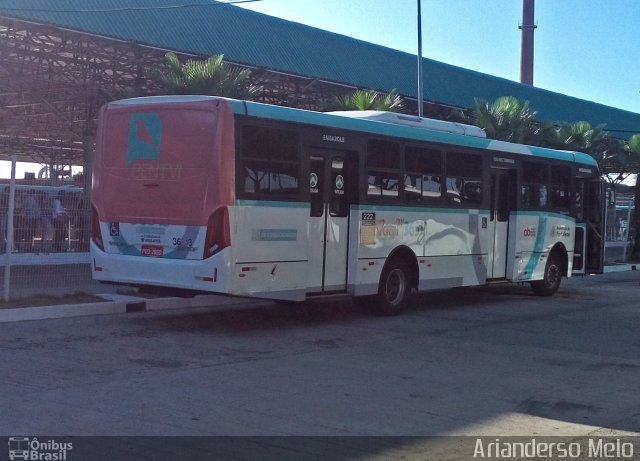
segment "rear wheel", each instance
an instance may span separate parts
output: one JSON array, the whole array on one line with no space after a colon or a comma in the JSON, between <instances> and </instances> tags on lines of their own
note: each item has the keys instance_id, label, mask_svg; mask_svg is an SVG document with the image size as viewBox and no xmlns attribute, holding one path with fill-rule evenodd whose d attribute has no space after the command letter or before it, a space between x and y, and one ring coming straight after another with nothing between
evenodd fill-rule
<instances>
[{"instance_id":1,"label":"rear wheel","mask_svg":"<svg viewBox=\"0 0 640 461\"><path fill-rule=\"evenodd\" d=\"M563 273L561 259L555 254L551 254L546 262L543 280L531 282L531 286L535 294L542 296L550 296L556 293L560 286Z\"/></svg>"},{"instance_id":2,"label":"rear wheel","mask_svg":"<svg viewBox=\"0 0 640 461\"><path fill-rule=\"evenodd\" d=\"M383 270L380 281L376 305L376 309L379 314L386 315L397 315L401 313L407 305L411 289L409 279L407 266L402 260L396 259L388 261Z\"/></svg>"}]
</instances>

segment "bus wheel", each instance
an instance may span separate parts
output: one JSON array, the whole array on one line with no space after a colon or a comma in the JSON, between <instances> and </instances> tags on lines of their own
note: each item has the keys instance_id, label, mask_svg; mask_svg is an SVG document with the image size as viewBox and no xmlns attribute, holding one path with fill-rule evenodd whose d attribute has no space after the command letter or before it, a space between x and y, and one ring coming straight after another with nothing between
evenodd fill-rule
<instances>
[{"instance_id":1,"label":"bus wheel","mask_svg":"<svg viewBox=\"0 0 640 461\"><path fill-rule=\"evenodd\" d=\"M382 273L378 293L378 297L376 305L377 313L384 315L397 315L401 313L407 304L410 292L410 287L407 268L403 261L396 259L391 259L385 266Z\"/></svg>"},{"instance_id":2,"label":"bus wheel","mask_svg":"<svg viewBox=\"0 0 640 461\"><path fill-rule=\"evenodd\" d=\"M549 256L545 266L544 275L543 280L531 282L531 286L535 294L542 296L551 296L557 291L560 285L562 277L562 264L559 257L554 254Z\"/></svg>"}]
</instances>

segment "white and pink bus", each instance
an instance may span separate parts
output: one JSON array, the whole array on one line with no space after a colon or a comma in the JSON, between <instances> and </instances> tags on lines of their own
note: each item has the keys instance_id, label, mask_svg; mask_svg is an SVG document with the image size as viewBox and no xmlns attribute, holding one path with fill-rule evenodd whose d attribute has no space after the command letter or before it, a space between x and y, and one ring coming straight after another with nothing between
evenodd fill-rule
<instances>
[{"instance_id":1,"label":"white and pink bus","mask_svg":"<svg viewBox=\"0 0 640 461\"><path fill-rule=\"evenodd\" d=\"M300 301L328 295L373 296L381 313L400 313L412 291L479 285L497 281L530 282L536 294L551 295L558 289L562 277L603 271L604 188L595 160L586 154L551 150L491 140L477 127L383 112L321 113L208 96L169 96L131 99L109 103L101 110L93 182L93 235L91 245L94 279L104 282L271 299Z\"/></svg>"}]
</instances>

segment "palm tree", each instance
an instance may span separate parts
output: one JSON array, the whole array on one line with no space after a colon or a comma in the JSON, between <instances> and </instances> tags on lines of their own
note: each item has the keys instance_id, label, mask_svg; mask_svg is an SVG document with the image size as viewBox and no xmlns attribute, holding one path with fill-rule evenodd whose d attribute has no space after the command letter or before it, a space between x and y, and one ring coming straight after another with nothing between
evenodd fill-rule
<instances>
[{"instance_id":1,"label":"palm tree","mask_svg":"<svg viewBox=\"0 0 640 461\"><path fill-rule=\"evenodd\" d=\"M249 99L257 93L258 88L249 84L250 71L246 69L239 69L228 66L223 60L223 55L216 55L204 60L188 60L182 64L175 53L170 52L165 55L165 63L164 68L154 74L156 79L166 94L193 94L216 95L242 99Z\"/></svg>"},{"instance_id":2,"label":"palm tree","mask_svg":"<svg viewBox=\"0 0 640 461\"><path fill-rule=\"evenodd\" d=\"M325 110L355 110L359 111L370 110L395 112L399 112L403 110L405 106L404 100L398 94L396 89L391 90L387 95L373 90L361 89L346 96L338 97L326 105Z\"/></svg>"},{"instance_id":3,"label":"palm tree","mask_svg":"<svg viewBox=\"0 0 640 461\"><path fill-rule=\"evenodd\" d=\"M525 131L522 143L535 146L555 149L564 148L564 146L560 146L560 142L558 136L558 127L556 123L548 121L541 123L532 123L527 131Z\"/></svg>"},{"instance_id":4,"label":"palm tree","mask_svg":"<svg viewBox=\"0 0 640 461\"><path fill-rule=\"evenodd\" d=\"M523 143L527 139L532 137L531 133L533 129L533 122L537 112L529 109L529 101L520 102L514 96L501 96L492 103L478 98L475 99L475 109L470 118L470 122L485 130L488 138L519 143Z\"/></svg>"},{"instance_id":5,"label":"palm tree","mask_svg":"<svg viewBox=\"0 0 640 461\"><path fill-rule=\"evenodd\" d=\"M562 124L558 130L558 135L560 143L567 149L579 151L587 153L591 155L600 163L604 160L608 142L610 138L604 129L605 125L603 124L593 127L586 121L573 122L575 123Z\"/></svg>"}]
</instances>

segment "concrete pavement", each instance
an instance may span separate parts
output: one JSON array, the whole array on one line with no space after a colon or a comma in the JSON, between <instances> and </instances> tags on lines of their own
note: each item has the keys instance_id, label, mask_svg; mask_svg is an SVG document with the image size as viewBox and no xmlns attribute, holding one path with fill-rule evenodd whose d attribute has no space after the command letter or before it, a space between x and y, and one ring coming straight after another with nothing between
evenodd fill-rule
<instances>
[{"instance_id":1,"label":"concrete pavement","mask_svg":"<svg viewBox=\"0 0 640 461\"><path fill-rule=\"evenodd\" d=\"M12 435L300 435L340 435L561 436L639 435L640 431L640 394L636 391L640 375L637 292L640 274L629 271L567 280L557 295L548 299L532 295L528 287L516 285L441 291L422 295L403 316L388 318L367 316L349 303L301 304L252 303L235 310L214 305L198 308L0 324L0 362L2 366L0 432Z\"/></svg>"}]
</instances>

